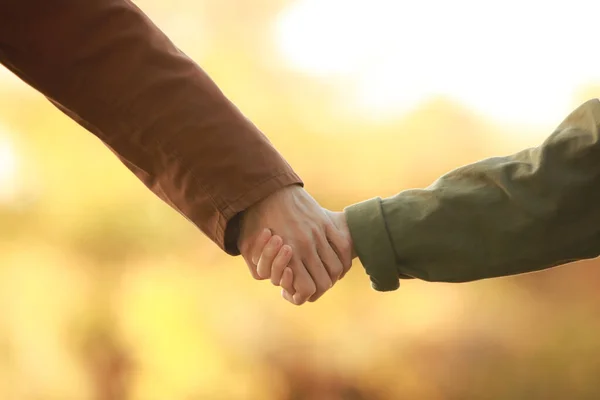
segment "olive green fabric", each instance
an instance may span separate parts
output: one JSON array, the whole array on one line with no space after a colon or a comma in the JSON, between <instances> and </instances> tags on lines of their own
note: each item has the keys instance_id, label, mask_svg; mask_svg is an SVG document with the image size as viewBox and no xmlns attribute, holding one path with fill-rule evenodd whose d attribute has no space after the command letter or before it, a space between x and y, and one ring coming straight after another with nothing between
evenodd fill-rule
<instances>
[{"instance_id":1,"label":"olive green fabric","mask_svg":"<svg viewBox=\"0 0 600 400\"><path fill-rule=\"evenodd\" d=\"M600 256L600 101L596 99L587 102L571 113L542 145L505 157L492 158L459 168L443 176L426 189L408 190L386 199L376 198L347 207L345 212L356 251L376 291L397 290L400 278L412 277L428 281L463 282L536 271L578 260Z\"/></svg>"}]
</instances>

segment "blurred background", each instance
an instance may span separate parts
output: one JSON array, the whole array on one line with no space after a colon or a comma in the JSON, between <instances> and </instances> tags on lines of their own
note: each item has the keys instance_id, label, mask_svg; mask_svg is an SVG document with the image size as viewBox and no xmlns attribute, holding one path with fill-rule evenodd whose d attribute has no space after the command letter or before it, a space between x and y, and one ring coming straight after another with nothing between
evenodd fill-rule
<instances>
[{"instance_id":1,"label":"blurred background","mask_svg":"<svg viewBox=\"0 0 600 400\"><path fill-rule=\"evenodd\" d=\"M297 308L285 302L271 284L252 280L242 259L225 256L190 224L151 194L95 137L57 111L44 98L5 70L0 68L0 398L10 400L207 400L592 399L600 398L600 306L598 261L588 261L534 274L467 284L431 284L405 280L398 292L374 293L360 264L356 263L348 276L318 302ZM305 181L307 188L325 207L338 210L354 202L428 185L446 171L486 157L508 154L540 143L577 105L600 94L600 52L596 49L598 1L543 2L539 1L255 0L141 0L136 2L175 43L205 69L234 103L268 135Z\"/></svg>"}]
</instances>

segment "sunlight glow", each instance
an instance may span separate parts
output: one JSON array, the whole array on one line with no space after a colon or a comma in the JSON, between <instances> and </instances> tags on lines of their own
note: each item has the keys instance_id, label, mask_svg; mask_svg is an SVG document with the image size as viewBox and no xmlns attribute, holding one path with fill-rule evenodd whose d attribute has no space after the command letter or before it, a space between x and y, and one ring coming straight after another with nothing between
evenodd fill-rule
<instances>
[{"instance_id":1,"label":"sunlight glow","mask_svg":"<svg viewBox=\"0 0 600 400\"><path fill-rule=\"evenodd\" d=\"M8 139L2 136L0 131L0 203L10 201L15 197L17 189L16 185L17 165L16 155Z\"/></svg>"},{"instance_id":2,"label":"sunlight glow","mask_svg":"<svg viewBox=\"0 0 600 400\"><path fill-rule=\"evenodd\" d=\"M406 112L431 96L438 95L449 97L501 122L543 124L562 118L571 108L573 94L581 85L600 82L600 52L594 50L597 24L595 20L600 10L600 2L591 0L575 0L568 3L517 0L495 1L459 0L452 2L433 0L402 2L395 0L299 0L286 9L277 21L276 34L282 54L292 67L305 73L321 77L350 77L355 95L355 107L366 114L391 115Z\"/></svg>"}]
</instances>

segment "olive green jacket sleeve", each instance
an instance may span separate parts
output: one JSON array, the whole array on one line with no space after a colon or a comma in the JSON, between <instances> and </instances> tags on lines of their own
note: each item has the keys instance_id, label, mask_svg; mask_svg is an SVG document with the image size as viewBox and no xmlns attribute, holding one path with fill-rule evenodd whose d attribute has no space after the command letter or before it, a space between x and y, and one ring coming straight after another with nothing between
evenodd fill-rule
<instances>
[{"instance_id":1,"label":"olive green jacket sleeve","mask_svg":"<svg viewBox=\"0 0 600 400\"><path fill-rule=\"evenodd\" d=\"M399 278L416 278L428 281L463 282L535 271L582 259L596 258L600 253L600 101L596 99L587 102L571 113L542 145L505 157L490 158L455 170L442 177L426 189L405 191L386 199L376 198L347 207L345 212L356 251L371 280L374 289L380 291L396 290L399 286Z\"/></svg>"}]
</instances>

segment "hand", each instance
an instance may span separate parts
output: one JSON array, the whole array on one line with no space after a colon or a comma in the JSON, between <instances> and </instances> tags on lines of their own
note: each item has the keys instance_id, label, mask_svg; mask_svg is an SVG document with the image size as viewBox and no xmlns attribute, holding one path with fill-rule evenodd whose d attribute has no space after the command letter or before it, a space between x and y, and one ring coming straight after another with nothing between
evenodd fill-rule
<instances>
[{"instance_id":1,"label":"hand","mask_svg":"<svg viewBox=\"0 0 600 400\"><path fill-rule=\"evenodd\" d=\"M257 264L257 268L273 270L284 270L280 284L282 288L282 296L289 301L294 303L292 295L295 291L293 284L293 274L292 270L289 266L293 252L292 248L288 245L283 245L283 239L277 235L273 235L269 229L264 229L257 239L254 248L261 253Z\"/></svg>"},{"instance_id":2,"label":"hand","mask_svg":"<svg viewBox=\"0 0 600 400\"><path fill-rule=\"evenodd\" d=\"M332 220L337 229L342 233L349 243L349 253L345 256L349 256L351 260L357 257L348 225L344 211L339 212L335 212L325 209L323 209L325 213L329 216L330 220ZM344 276L347 271L347 269L344 273ZM351 266L351 262L349 268Z\"/></svg>"},{"instance_id":3,"label":"hand","mask_svg":"<svg viewBox=\"0 0 600 400\"><path fill-rule=\"evenodd\" d=\"M260 257L258 263L258 268L275 269L280 269L284 271L280 284L282 288L282 296L289 301L292 301L290 293L293 293L293 271L287 266L291 259L293 250L287 245L283 245L283 239L277 235L273 235L269 229L265 229L259 236L255 247L260 253ZM344 212L333 212L323 209L334 223L348 238L351 243L351 238L345 217ZM352 245L350 257L355 259L356 255ZM346 268L343 272L339 279L343 279L342 278L350 268Z\"/></svg>"},{"instance_id":4,"label":"hand","mask_svg":"<svg viewBox=\"0 0 600 400\"><path fill-rule=\"evenodd\" d=\"M270 278L274 285L280 285L284 269L279 265L273 268L265 263L259 264L262 249L266 243L263 237L259 237L266 227L271 229L272 233L282 238L293 251L292 259L289 264L294 276L293 288L288 299L298 306L308 300L314 301L333 285L351 264L349 236L344 235L326 213L302 187L294 185L278 191L247 209L243 216L238 246L253 275L258 279Z\"/></svg>"}]
</instances>

